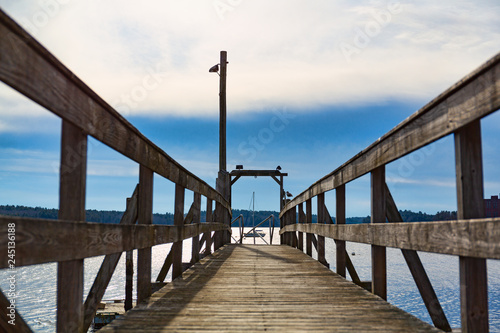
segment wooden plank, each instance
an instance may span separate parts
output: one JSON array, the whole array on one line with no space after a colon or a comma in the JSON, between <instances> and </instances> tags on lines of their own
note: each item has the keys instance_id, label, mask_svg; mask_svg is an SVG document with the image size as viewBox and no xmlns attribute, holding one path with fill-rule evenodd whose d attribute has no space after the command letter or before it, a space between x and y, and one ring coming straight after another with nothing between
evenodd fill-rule
<instances>
[{"instance_id":1,"label":"wooden plank","mask_svg":"<svg viewBox=\"0 0 500 333\"><path fill-rule=\"evenodd\" d=\"M312 201L313 200L310 199L306 200L306 224L311 224L312 222ZM307 232L306 237L306 254L312 257L312 245L313 235Z\"/></svg>"},{"instance_id":2,"label":"wooden plank","mask_svg":"<svg viewBox=\"0 0 500 333\"><path fill-rule=\"evenodd\" d=\"M130 310L133 306L133 278L134 272L133 255L133 251L126 251L126 271L125 292L125 296L124 307L125 311L126 311Z\"/></svg>"},{"instance_id":3,"label":"wooden plank","mask_svg":"<svg viewBox=\"0 0 500 333\"><path fill-rule=\"evenodd\" d=\"M294 232L290 234L291 238L291 246L295 248L297 248L298 244L297 234L298 233ZM296 208L295 208L290 211L290 224L294 224L297 223L296 219L297 215Z\"/></svg>"},{"instance_id":4,"label":"wooden plank","mask_svg":"<svg viewBox=\"0 0 500 333\"><path fill-rule=\"evenodd\" d=\"M435 326L443 331L450 332L451 328L428 276L425 270L417 252L413 250L405 250L401 250L407 264L411 273L430 316ZM395 202L386 183L385 191L386 203L386 216L389 222L393 223L398 222L404 222L399 212Z\"/></svg>"},{"instance_id":5,"label":"wooden plank","mask_svg":"<svg viewBox=\"0 0 500 333\"><path fill-rule=\"evenodd\" d=\"M98 140L138 163L147 167L156 173L188 189L199 193L220 203L230 212L230 204L214 189L205 182L187 170L157 146L148 139L58 60L46 49L4 13L0 9L0 80L63 119L71 123Z\"/></svg>"},{"instance_id":6,"label":"wooden plank","mask_svg":"<svg viewBox=\"0 0 500 333\"><path fill-rule=\"evenodd\" d=\"M17 333L31 333L32 331L28 324L24 320L16 309L17 306L16 301L16 296L12 295L13 297L9 296L9 298L6 297L4 293L0 290L0 329L2 332ZM13 300L13 303L10 301Z\"/></svg>"},{"instance_id":7,"label":"wooden plank","mask_svg":"<svg viewBox=\"0 0 500 333\"><path fill-rule=\"evenodd\" d=\"M202 260L183 273L181 277L166 285L149 299L102 329L102 333L111 332L248 332L406 332L439 332L439 330L390 304L339 276L302 252L287 246L247 245L227 245L209 257ZM234 290L245 292L227 292Z\"/></svg>"},{"instance_id":8,"label":"wooden plank","mask_svg":"<svg viewBox=\"0 0 500 333\"><path fill-rule=\"evenodd\" d=\"M288 203L285 208L285 211L308 199L347 183L368 173L378 167L389 163L454 132L472 122L493 113L500 108L500 53L499 53L437 97L344 164L316 182Z\"/></svg>"},{"instance_id":9,"label":"wooden plank","mask_svg":"<svg viewBox=\"0 0 500 333\"><path fill-rule=\"evenodd\" d=\"M153 217L153 178L154 174L152 170L140 164L139 179L138 217L138 224L143 225L151 225ZM138 249L137 266L137 302L140 303L151 295L151 287L152 251L151 247Z\"/></svg>"},{"instance_id":10,"label":"wooden plank","mask_svg":"<svg viewBox=\"0 0 500 333\"><path fill-rule=\"evenodd\" d=\"M483 168L482 161L481 134L480 119L461 129L455 133L456 178L457 182L457 219L484 218ZM489 328L488 317L488 299L487 276L486 260L461 256L459 260L461 307L462 332L487 332Z\"/></svg>"},{"instance_id":11,"label":"wooden plank","mask_svg":"<svg viewBox=\"0 0 500 333\"><path fill-rule=\"evenodd\" d=\"M86 169L87 163L87 135L77 127L66 121L62 121L61 148L59 206L58 219L70 219L80 221L85 221ZM82 259L58 262L57 285L57 332L83 332L83 274L84 264ZM74 233L69 241L73 241L80 236ZM16 260L21 255L17 254ZM16 239L18 231L16 227ZM26 255L34 255L30 253Z\"/></svg>"},{"instance_id":12,"label":"wooden plank","mask_svg":"<svg viewBox=\"0 0 500 333\"><path fill-rule=\"evenodd\" d=\"M324 193L317 195L317 223L320 224L325 224L326 222L325 209L325 198ZM320 235L318 235L317 240L317 247L318 261L324 265L328 265L327 264L325 256L325 237Z\"/></svg>"},{"instance_id":13,"label":"wooden plank","mask_svg":"<svg viewBox=\"0 0 500 333\"><path fill-rule=\"evenodd\" d=\"M249 176L253 177L266 176L275 177L279 177L288 176L288 174L286 173L282 173L278 170L233 170L228 174L233 177ZM275 179L278 183L279 185L279 182Z\"/></svg>"},{"instance_id":14,"label":"wooden plank","mask_svg":"<svg viewBox=\"0 0 500 333\"><path fill-rule=\"evenodd\" d=\"M106 255L103 261L92 286L84 303L84 308L83 331L87 332L91 324L96 312L98 304L100 303L118 263L122 253L113 253L115 254ZM120 221L120 224L125 225L135 224L138 217L138 198L139 186L136 186L132 196L127 202L127 207Z\"/></svg>"},{"instance_id":15,"label":"wooden plank","mask_svg":"<svg viewBox=\"0 0 500 333\"><path fill-rule=\"evenodd\" d=\"M386 223L386 211L385 188L385 166L381 166L371 171L371 223ZM387 299L387 280L386 257L386 248L376 245L372 245L371 249L372 265L372 292L384 299Z\"/></svg>"},{"instance_id":16,"label":"wooden plank","mask_svg":"<svg viewBox=\"0 0 500 333\"><path fill-rule=\"evenodd\" d=\"M174 217L174 225L179 226L184 225L184 209L185 189L180 185L176 183L175 190ZM171 250L173 254L172 262L173 268L172 275L172 279L174 279L181 275L183 270L182 265L182 241L176 241L172 246Z\"/></svg>"},{"instance_id":17,"label":"wooden plank","mask_svg":"<svg viewBox=\"0 0 500 333\"><path fill-rule=\"evenodd\" d=\"M340 185L336 190L336 223L342 225L346 223L346 213L345 190L345 185ZM346 258L347 254L345 241L340 240L336 240L336 272L341 276L346 277Z\"/></svg>"},{"instance_id":18,"label":"wooden plank","mask_svg":"<svg viewBox=\"0 0 500 333\"><path fill-rule=\"evenodd\" d=\"M194 194L193 203L194 208L193 219L192 221L195 223L200 223L201 221L201 194L195 192ZM199 261L200 257L200 243L199 245L200 240L199 235L195 235L192 239L192 254L191 263L195 263Z\"/></svg>"},{"instance_id":19,"label":"wooden plank","mask_svg":"<svg viewBox=\"0 0 500 333\"><path fill-rule=\"evenodd\" d=\"M206 222L212 222L213 218L212 214L213 204L212 200L207 198L206 218ZM207 233L203 235L206 239L205 255L206 254L207 255L211 254L212 244L212 238L211 233Z\"/></svg>"},{"instance_id":20,"label":"wooden plank","mask_svg":"<svg viewBox=\"0 0 500 333\"><path fill-rule=\"evenodd\" d=\"M173 253L172 249L171 249L168 254L160 271L156 279L156 282L164 282L169 270L170 270L171 267L173 262Z\"/></svg>"},{"instance_id":21,"label":"wooden plank","mask_svg":"<svg viewBox=\"0 0 500 333\"><path fill-rule=\"evenodd\" d=\"M335 225L309 224L299 224L288 226L279 232L300 231L324 236L329 238L396 248L428 252L481 258L500 259L500 218L487 218L482 219L451 221L420 222L382 224L357 224Z\"/></svg>"},{"instance_id":22,"label":"wooden plank","mask_svg":"<svg viewBox=\"0 0 500 333\"><path fill-rule=\"evenodd\" d=\"M16 267L29 265L82 259L95 256L104 255L179 241L192 237L197 234L220 230L227 230L228 227L220 223L204 223L181 226L149 225L125 225L98 223L82 223L69 221L5 216L0 216L0 231L7 235L7 223L16 223ZM0 268L8 268L7 256L0 257ZM0 251L7 251L7 241L0 238Z\"/></svg>"}]
</instances>

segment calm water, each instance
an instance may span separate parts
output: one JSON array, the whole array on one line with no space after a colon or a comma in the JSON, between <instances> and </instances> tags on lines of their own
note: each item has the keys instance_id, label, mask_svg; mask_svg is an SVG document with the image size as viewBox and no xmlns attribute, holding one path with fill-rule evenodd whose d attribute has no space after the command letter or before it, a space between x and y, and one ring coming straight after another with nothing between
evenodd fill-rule
<instances>
[{"instance_id":1,"label":"calm water","mask_svg":"<svg viewBox=\"0 0 500 333\"><path fill-rule=\"evenodd\" d=\"M18 297L17 300L18 310L35 332L54 332L56 319L56 276L57 268L56 264L45 264L18 268L16 275ZM454 327L460 327L458 257L425 253L420 253L420 256L450 323ZM388 301L406 311L427 322L432 323L400 251L387 248L388 283ZM490 332L500 332L500 261L488 260L489 299L490 315ZM362 280L371 280L370 251L370 245L347 243L347 250L359 275ZM125 260L123 255L103 299L104 300L124 299L125 271ZM102 262L103 257L85 259L85 295L87 295L93 281ZM171 244L153 247L153 253L152 278L156 277L171 246ZM335 246L333 240L326 239L326 257L331 266L331 270L335 270ZM8 287L7 278L9 271L0 271L0 287L5 291ZM183 261L189 261L191 252L191 245L189 240L184 243ZM279 236L276 231L273 244L278 244ZM245 243L253 244L253 238L245 239ZM268 234L267 227L260 229ZM238 235L238 231L234 228L233 235ZM257 237L256 243L263 243ZM134 265L136 262L136 253L134 253ZM169 272L167 280L172 280Z\"/></svg>"}]
</instances>

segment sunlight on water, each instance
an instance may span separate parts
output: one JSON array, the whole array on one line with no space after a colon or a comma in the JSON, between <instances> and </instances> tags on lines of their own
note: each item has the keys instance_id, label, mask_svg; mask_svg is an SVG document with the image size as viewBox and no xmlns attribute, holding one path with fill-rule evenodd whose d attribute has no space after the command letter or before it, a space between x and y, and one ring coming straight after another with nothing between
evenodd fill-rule
<instances>
[{"instance_id":1,"label":"sunlight on water","mask_svg":"<svg viewBox=\"0 0 500 333\"><path fill-rule=\"evenodd\" d=\"M35 266L21 267L16 270L16 290L18 294L17 303L19 312L35 332L54 332L56 323L56 286L57 264L45 264ZM458 257L425 253L419 253L422 261L449 321L452 327L460 327ZM402 309L427 322L432 323L400 250L396 249L387 249L388 283L388 301ZM490 313L490 332L500 332L500 261L488 260L489 299ZM361 280L371 280L371 253L369 245L352 243L347 243L347 250ZM110 300L124 299L125 273L125 257L123 254L103 299ZM85 259L85 281L84 295L87 295L104 257ZM153 247L152 280L156 278L171 247L171 243ZM331 269L335 272L335 245L333 240L326 239L326 259L330 263ZM183 247L183 262L189 262L191 254L191 240L185 240ZM8 281L9 271L4 270L0 272L0 287L4 290L8 289ZM265 244L258 236L243 239L245 244ZM265 234L264 239L269 243L269 230L266 226L257 230ZM273 244L279 244L279 231L276 227L273 239ZM239 241L239 228L233 228L233 237ZM134 251L134 266L137 262L137 251ZM171 281L171 272L168 273L166 281ZM313 246L313 257L317 259L317 255ZM136 279L134 274L134 292L136 289ZM250 231L247 227L245 232Z\"/></svg>"}]
</instances>

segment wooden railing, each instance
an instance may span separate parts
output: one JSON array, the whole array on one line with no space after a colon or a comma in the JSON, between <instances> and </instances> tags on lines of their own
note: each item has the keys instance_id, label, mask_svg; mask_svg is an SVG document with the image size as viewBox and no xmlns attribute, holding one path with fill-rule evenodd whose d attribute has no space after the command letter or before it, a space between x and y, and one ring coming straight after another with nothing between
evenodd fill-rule
<instances>
[{"instance_id":1,"label":"wooden railing","mask_svg":"<svg viewBox=\"0 0 500 333\"><path fill-rule=\"evenodd\" d=\"M204 241L209 253L213 242L215 250L229 240L230 225L211 221L226 221L231 212L230 204L220 193L183 167L143 135L0 9L0 80L61 118L62 128L60 171L59 220L49 220L8 217L0 216L0 235L7 235L10 229L15 233L15 267L58 261L57 298L57 332L86 332L104 293L122 252L138 249L137 287L137 302L139 303L151 295L151 247L159 244L174 243L157 280L162 282L171 266L173 279L182 273L182 240L192 238L193 249L192 262L199 260L200 249ZM139 164L139 183L127 206L120 225L85 223L85 208L87 152L87 139L89 135ZM152 225L153 177L155 173L175 183L175 201L174 226ZM106 256L87 299L83 302L83 258L100 255ZM3 309L0 324L7 332L31 330L17 313L16 326L8 324L5 314L8 302L4 294L0 293L0 303ZM193 203L188 213L184 216L185 189L194 192ZM201 195L207 198L207 223L200 223ZM0 253L8 254L9 240L7 236L0 239ZM0 259L0 268L8 268L11 263L5 254ZM211 214L214 200L216 205L215 214Z\"/></svg>"},{"instance_id":2,"label":"wooden railing","mask_svg":"<svg viewBox=\"0 0 500 333\"><path fill-rule=\"evenodd\" d=\"M386 299L386 247L395 247L401 249L435 326L449 332L450 327L416 251L424 251L450 254L460 256L461 319L463 332L488 332L488 316L486 258L500 259L500 218L484 219L482 160L480 119L500 109L500 53L483 65L447 90L344 164L316 182L288 203L280 213L283 227L280 232L284 243L304 249L303 233L306 233L306 253L312 255L312 243L316 246L319 261L325 264L325 237L333 238L336 243L336 270L343 277L347 266L354 282L362 285L345 250L345 241L372 244L372 292ZM407 223L383 223L403 221L387 186L385 176L385 165L450 134L454 134L455 142L458 221ZM345 225L345 185L367 173L371 173L371 225ZM325 193L332 190L336 191L336 226L332 220L325 204ZM317 200L318 224L312 224L312 198ZM302 210L305 202L306 213Z\"/></svg>"}]
</instances>

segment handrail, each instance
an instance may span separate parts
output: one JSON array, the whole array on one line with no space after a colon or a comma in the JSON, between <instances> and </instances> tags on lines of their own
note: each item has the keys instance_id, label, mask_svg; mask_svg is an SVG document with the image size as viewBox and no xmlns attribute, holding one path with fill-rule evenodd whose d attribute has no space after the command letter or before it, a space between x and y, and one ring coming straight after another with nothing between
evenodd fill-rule
<instances>
[{"instance_id":1,"label":"handrail","mask_svg":"<svg viewBox=\"0 0 500 333\"><path fill-rule=\"evenodd\" d=\"M334 189L364 175L380 166L387 164L454 132L478 119L485 117L500 108L500 52L488 61L444 92L345 163L313 184L286 204L280 213L280 219L285 212L317 195Z\"/></svg>"},{"instance_id":2,"label":"handrail","mask_svg":"<svg viewBox=\"0 0 500 333\"><path fill-rule=\"evenodd\" d=\"M158 174L185 188L201 194L220 203L230 212L231 208L229 203L221 194L195 175L190 172L147 138L57 59L45 48L0 9L0 80L48 110L74 125L104 144Z\"/></svg>"},{"instance_id":3,"label":"handrail","mask_svg":"<svg viewBox=\"0 0 500 333\"><path fill-rule=\"evenodd\" d=\"M7 234L9 224L15 224L16 236L16 267L46 263L80 259L96 256L105 255L137 249L142 249L162 244L178 242L207 232L229 230L229 226L219 223L197 223L180 226L162 225L127 225L57 220L4 216L0 216L0 233ZM9 239L0 239L0 251L7 253ZM8 257L4 256L0 261L0 269L8 268Z\"/></svg>"}]
</instances>

